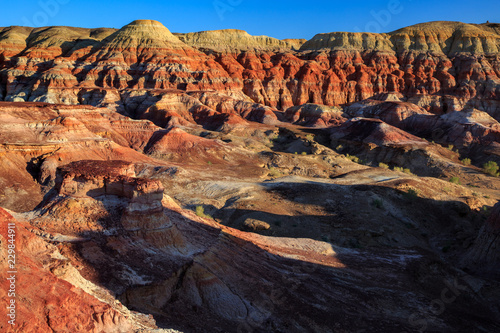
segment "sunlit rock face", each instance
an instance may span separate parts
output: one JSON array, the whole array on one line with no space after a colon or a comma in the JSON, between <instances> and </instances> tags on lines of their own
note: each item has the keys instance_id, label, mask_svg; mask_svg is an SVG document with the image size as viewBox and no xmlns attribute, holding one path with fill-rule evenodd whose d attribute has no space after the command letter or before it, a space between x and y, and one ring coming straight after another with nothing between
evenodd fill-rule
<instances>
[{"instance_id":1,"label":"sunlit rock face","mask_svg":"<svg viewBox=\"0 0 500 333\"><path fill-rule=\"evenodd\" d=\"M496 24L475 25L452 22L433 22L404 28L388 34L350 33L336 33L320 34L306 42L289 40L282 41L266 37L254 37L243 31L227 30L182 34L173 34L159 22L139 19L118 30L108 29L83 29L64 27L37 29L16 27L2 28L0 35L1 98L6 101L38 101L51 103L104 105L135 112L137 99L146 99L148 90L180 89L184 91L210 91L232 96L246 97L251 101L284 111L290 107L310 103L334 106L360 101L378 94L392 92L400 93L428 111L438 113L460 110L469 105L498 117L500 112L498 103L499 63L497 58L499 34ZM130 89L136 92L134 100L123 98L130 95Z\"/></svg>"},{"instance_id":2,"label":"sunlit rock face","mask_svg":"<svg viewBox=\"0 0 500 333\"><path fill-rule=\"evenodd\" d=\"M17 27L0 28L0 207L0 301L7 300L8 225L16 223L19 240L19 326L21 331L114 332L195 332L349 332L472 331L498 332L500 285L495 276L498 264L498 206L488 209L500 200L500 179L482 169L485 162L500 162L498 25L436 22L408 27L388 34L344 33L319 34L310 40L279 40L235 30L174 34L157 21L137 20L119 29L88 29L64 27L27 28ZM447 295L445 311L435 311L436 301Z\"/></svg>"}]
</instances>

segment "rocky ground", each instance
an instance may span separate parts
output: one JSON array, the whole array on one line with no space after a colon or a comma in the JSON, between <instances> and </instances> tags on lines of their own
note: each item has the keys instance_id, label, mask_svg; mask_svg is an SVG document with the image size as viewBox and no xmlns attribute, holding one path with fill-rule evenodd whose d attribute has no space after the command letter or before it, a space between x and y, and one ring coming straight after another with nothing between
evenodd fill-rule
<instances>
[{"instance_id":1,"label":"rocky ground","mask_svg":"<svg viewBox=\"0 0 500 333\"><path fill-rule=\"evenodd\" d=\"M473 25L449 22L432 22L402 29L389 34L321 33L309 41L254 37L236 29L175 35L156 21L135 21L119 30L52 27L35 29L23 27L0 28L0 266L0 300L9 303L9 223L16 225L17 276L17 327L0 320L1 332L496 332L500 330L499 220L500 180L494 167L486 171L484 164L500 163L499 54L500 40L498 24Z\"/></svg>"}]
</instances>

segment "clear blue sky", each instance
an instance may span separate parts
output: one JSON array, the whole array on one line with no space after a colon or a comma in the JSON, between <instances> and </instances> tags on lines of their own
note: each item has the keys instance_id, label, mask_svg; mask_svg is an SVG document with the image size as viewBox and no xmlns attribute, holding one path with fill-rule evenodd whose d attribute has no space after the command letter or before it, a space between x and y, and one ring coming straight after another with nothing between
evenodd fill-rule
<instances>
[{"instance_id":1,"label":"clear blue sky","mask_svg":"<svg viewBox=\"0 0 500 333\"><path fill-rule=\"evenodd\" d=\"M298 0L279 1L267 0L208 0L174 1L164 0L146 1L116 0L87 0L83 1L71 0L2 0L0 4L2 8L0 16L0 26L20 25L43 26L61 25L83 27L108 27L119 28L136 19L151 19L160 21L173 32L191 32L205 30L232 28L245 30L254 35L266 35L278 38L312 38L316 33L338 31L354 31L387 32L406 26L423 22L440 20L459 21L470 23L500 22L499 0L491 0L474 2L470 0L378 0L338 1Z\"/></svg>"}]
</instances>

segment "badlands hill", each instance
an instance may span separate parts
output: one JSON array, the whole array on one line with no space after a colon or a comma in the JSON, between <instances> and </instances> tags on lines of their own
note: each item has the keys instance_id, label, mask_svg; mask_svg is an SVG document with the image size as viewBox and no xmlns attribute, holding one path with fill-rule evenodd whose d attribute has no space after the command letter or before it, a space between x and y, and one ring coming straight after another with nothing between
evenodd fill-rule
<instances>
[{"instance_id":1,"label":"badlands hill","mask_svg":"<svg viewBox=\"0 0 500 333\"><path fill-rule=\"evenodd\" d=\"M335 32L319 34L309 41L302 45L301 50L308 50L329 49L338 50L342 49L363 51L368 50L385 51L399 53L407 51L430 52L439 54L452 55L458 53L489 54L499 53L500 24L491 23L481 24L467 24L459 22L438 21L420 24L403 28L387 34Z\"/></svg>"},{"instance_id":2,"label":"badlands hill","mask_svg":"<svg viewBox=\"0 0 500 333\"><path fill-rule=\"evenodd\" d=\"M277 52L282 51L298 50L307 41L302 39L290 39L280 40L265 36L252 36L245 31L233 29L228 29L224 30L206 31L193 33L179 34L175 35L185 43L196 48L213 50L219 52L224 52L228 53L233 52L238 53L244 51L273 51Z\"/></svg>"},{"instance_id":3,"label":"badlands hill","mask_svg":"<svg viewBox=\"0 0 500 333\"><path fill-rule=\"evenodd\" d=\"M489 332L500 331L499 212L500 190L500 96L499 25L434 22L407 27L388 34L352 33L343 32L319 34L310 40L281 40L234 30L175 34L159 22L139 19L119 29L0 27L0 253L0 317L5 318L9 295L8 226L16 224L17 327L0 320L1 332Z\"/></svg>"}]
</instances>

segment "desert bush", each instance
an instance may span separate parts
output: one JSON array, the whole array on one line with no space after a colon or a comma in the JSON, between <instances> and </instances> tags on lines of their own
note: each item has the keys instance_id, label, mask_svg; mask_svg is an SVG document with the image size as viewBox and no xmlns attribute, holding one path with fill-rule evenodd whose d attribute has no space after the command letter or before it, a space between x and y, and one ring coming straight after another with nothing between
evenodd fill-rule
<instances>
[{"instance_id":1,"label":"desert bush","mask_svg":"<svg viewBox=\"0 0 500 333\"><path fill-rule=\"evenodd\" d=\"M458 177L451 177L449 180L449 182L460 185L461 183L460 178Z\"/></svg>"},{"instance_id":2,"label":"desert bush","mask_svg":"<svg viewBox=\"0 0 500 333\"><path fill-rule=\"evenodd\" d=\"M403 168L401 167L394 167L393 170L399 172L403 172Z\"/></svg>"},{"instance_id":3,"label":"desert bush","mask_svg":"<svg viewBox=\"0 0 500 333\"><path fill-rule=\"evenodd\" d=\"M407 194L406 192L406 197L410 199L414 199L418 197L419 195L419 193L417 189L410 189L412 188L408 189Z\"/></svg>"},{"instance_id":4,"label":"desert bush","mask_svg":"<svg viewBox=\"0 0 500 333\"><path fill-rule=\"evenodd\" d=\"M315 137L313 134L308 134L307 136L306 134L306 139L309 141L314 141Z\"/></svg>"},{"instance_id":5,"label":"desert bush","mask_svg":"<svg viewBox=\"0 0 500 333\"><path fill-rule=\"evenodd\" d=\"M306 156L307 154L307 152L302 152L301 155Z\"/></svg>"},{"instance_id":6,"label":"desert bush","mask_svg":"<svg viewBox=\"0 0 500 333\"><path fill-rule=\"evenodd\" d=\"M499 171L498 173L499 167L497 163L493 161L489 161L483 165L483 168L484 172L492 176L498 177L499 175Z\"/></svg>"},{"instance_id":7,"label":"desert bush","mask_svg":"<svg viewBox=\"0 0 500 333\"><path fill-rule=\"evenodd\" d=\"M279 177L281 176L281 172L277 169L273 167L271 167L270 166L268 175L272 177Z\"/></svg>"},{"instance_id":8,"label":"desert bush","mask_svg":"<svg viewBox=\"0 0 500 333\"><path fill-rule=\"evenodd\" d=\"M383 209L383 203L382 199L375 199L372 201L372 205L377 208L379 209Z\"/></svg>"},{"instance_id":9,"label":"desert bush","mask_svg":"<svg viewBox=\"0 0 500 333\"><path fill-rule=\"evenodd\" d=\"M389 165L388 165L384 163L380 162L379 165L379 167L385 169L389 169Z\"/></svg>"},{"instance_id":10,"label":"desert bush","mask_svg":"<svg viewBox=\"0 0 500 333\"><path fill-rule=\"evenodd\" d=\"M462 164L463 164L467 166L471 165L471 159L469 158L463 158L465 159L461 160Z\"/></svg>"},{"instance_id":11,"label":"desert bush","mask_svg":"<svg viewBox=\"0 0 500 333\"><path fill-rule=\"evenodd\" d=\"M204 218L208 218L211 219L213 218L209 215L205 214L203 205L202 207L200 204L198 207L197 205L195 211L197 216Z\"/></svg>"},{"instance_id":12,"label":"desert bush","mask_svg":"<svg viewBox=\"0 0 500 333\"><path fill-rule=\"evenodd\" d=\"M360 161L360 159L358 157L349 155L350 154L346 154L345 157L349 159L353 162L355 163L359 163Z\"/></svg>"},{"instance_id":13,"label":"desert bush","mask_svg":"<svg viewBox=\"0 0 500 333\"><path fill-rule=\"evenodd\" d=\"M413 175L413 174L409 168L405 168L404 167L403 172L407 174Z\"/></svg>"}]
</instances>

